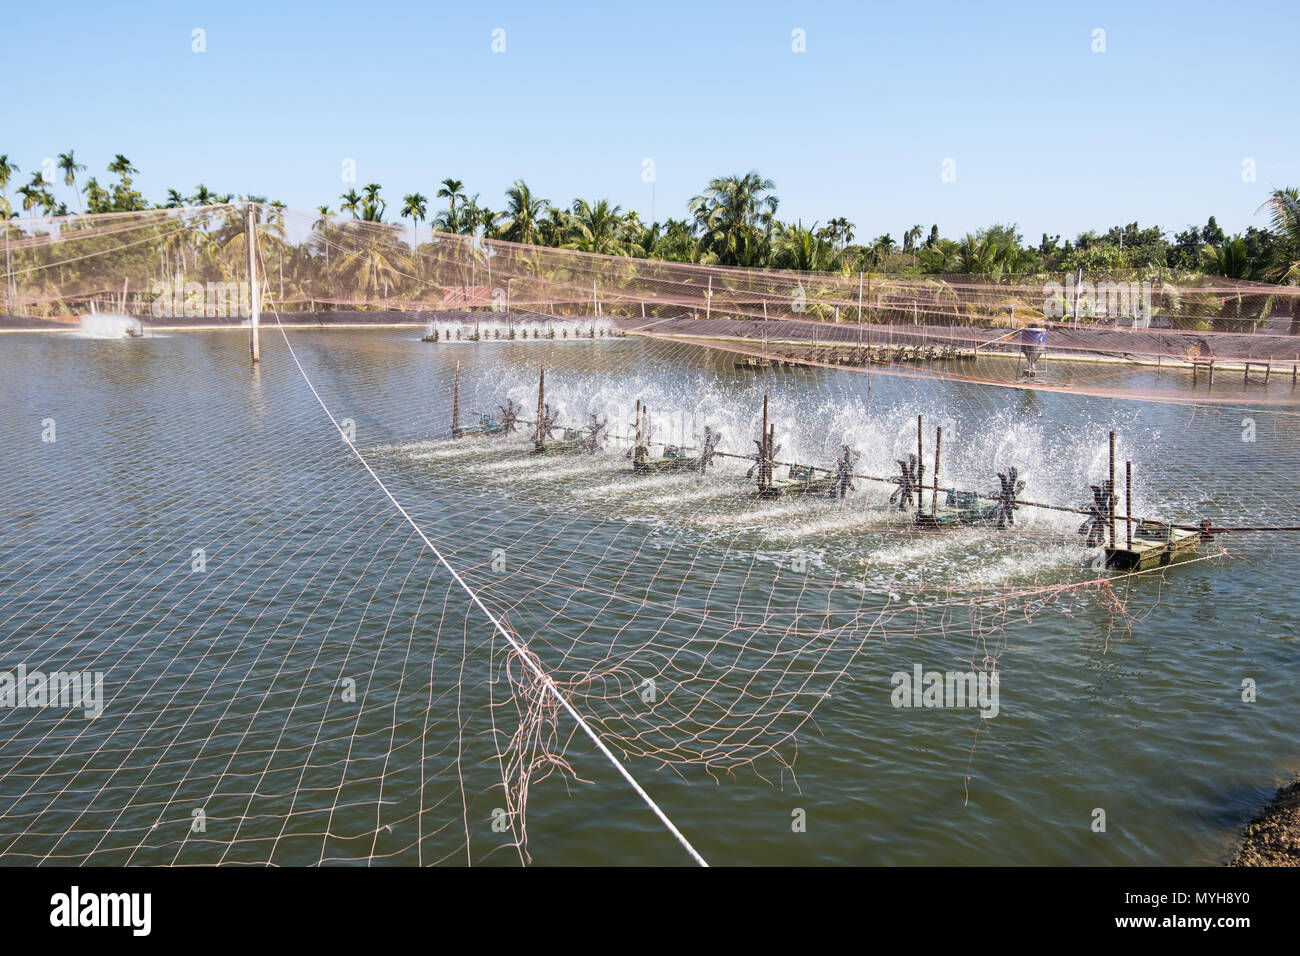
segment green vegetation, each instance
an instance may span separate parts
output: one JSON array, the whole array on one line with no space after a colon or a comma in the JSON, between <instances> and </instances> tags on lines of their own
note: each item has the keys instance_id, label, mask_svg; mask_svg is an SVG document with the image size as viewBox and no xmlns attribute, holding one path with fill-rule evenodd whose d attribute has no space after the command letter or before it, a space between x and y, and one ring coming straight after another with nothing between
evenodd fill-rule
<instances>
[{"instance_id":1,"label":"green vegetation","mask_svg":"<svg viewBox=\"0 0 1300 956\"><path fill-rule=\"evenodd\" d=\"M888 232L867 242L855 241L855 224L840 216L811 226L778 221L775 183L754 172L717 178L688 203L687 218L648 224L605 199L576 199L564 206L538 196L520 179L507 190L505 209L499 213L466 193L462 180L444 178L434 196L446 205L429 219L429 200L419 192L404 195L400 215L417 226L426 220L438 231L612 255L706 264L849 274L867 271L906 275L977 273L994 277L1077 271L1099 272L1171 270L1287 284L1300 280L1300 195L1295 187L1276 190L1259 210L1269 214L1270 225L1227 237L1211 215L1205 225L1172 232L1134 222L1101 234L1089 230L1070 240L1044 234L1036 245L1026 243L1014 224L995 224L955 239L941 236L938 225L909 227L900 246ZM137 169L120 153L106 167L114 179L103 186L93 175L79 185L78 174L87 170L69 151L58 156L57 166L80 211L98 213L228 204L237 197L214 193L200 183L189 196L170 188L164 203L150 205L132 183ZM19 168L0 155L0 215L70 215L67 204L54 196L54 186L39 170L15 190L22 210L12 208L9 192ZM378 183L339 196L340 212L362 221L382 222L388 207Z\"/></svg>"}]
</instances>

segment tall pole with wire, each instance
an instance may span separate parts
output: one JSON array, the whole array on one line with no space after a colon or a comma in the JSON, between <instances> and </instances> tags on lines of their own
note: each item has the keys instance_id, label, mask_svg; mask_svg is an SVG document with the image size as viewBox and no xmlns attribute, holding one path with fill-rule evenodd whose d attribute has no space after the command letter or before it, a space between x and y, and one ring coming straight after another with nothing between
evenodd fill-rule
<instances>
[{"instance_id":1,"label":"tall pole with wire","mask_svg":"<svg viewBox=\"0 0 1300 956\"><path fill-rule=\"evenodd\" d=\"M250 351L252 364L256 365L260 360L259 324L260 320L260 293L257 270L255 206L249 202L246 213L246 242L248 249L248 263L250 298Z\"/></svg>"}]
</instances>

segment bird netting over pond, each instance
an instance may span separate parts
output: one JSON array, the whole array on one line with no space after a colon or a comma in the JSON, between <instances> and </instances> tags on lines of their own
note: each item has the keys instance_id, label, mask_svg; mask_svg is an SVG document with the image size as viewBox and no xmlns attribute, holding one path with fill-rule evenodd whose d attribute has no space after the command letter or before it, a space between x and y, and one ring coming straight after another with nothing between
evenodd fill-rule
<instances>
[{"instance_id":1,"label":"bird netting over pond","mask_svg":"<svg viewBox=\"0 0 1300 956\"><path fill-rule=\"evenodd\" d=\"M1205 588L1221 606L1260 612L1262 593L1284 594L1289 557L1278 557L1275 537L1208 528L1298 525L1293 502L1298 450L1289 373L1192 389L1191 372L1073 364L1058 388L990 388L1021 376L1014 354L978 358L980 382L941 358L883 357L858 366L796 354L788 365L737 363L736 347L770 359L782 352L673 334L638 323L698 321L759 327L809 325L828 336L872 323L771 319L770 302L758 291L787 277L434 236L410 250L410 230L353 223L307 223L294 243L294 214L262 210L284 220L284 239L264 224L258 269L267 278L261 361L251 374L243 335L168 332L168 312L107 340L99 326L76 336L6 336L3 436L15 465L0 478L6 524L14 530L0 545L0 627L12 701L0 710L2 855L9 862L247 863L782 859L759 824L735 824L735 808L804 793L857 791L856 770L868 766L880 790L860 812L883 819L906 790L900 774L923 765L950 789L953 828L971 818L961 808L1005 791L991 776L1003 762L1037 780L1063 771L1036 758L1004 752L981 739L1005 725L1013 742L1082 719L1077 709L1098 694L1065 690L1079 670L1080 645L1104 659L1135 634L1199 642L1215 629L1205 622ZM240 209L163 211L101 222L84 239L33 240L21 253L65 256L68 290L47 287L48 315L103 297L96 310L146 318L130 297L181 258L205 282L238 281ZM361 331L287 329L291 304L418 314L419 329ZM77 262L142 257L113 279ZM163 252L157 236L185 223L184 251ZM1044 810L1032 785L1006 818ZM737 318L742 301L769 302L769 320ZM301 276L294 249L333 260ZM33 310L32 281L22 280L23 312ZM951 834L938 824L927 860ZM849 295L858 277L827 277Z\"/></svg>"},{"instance_id":2,"label":"bird netting over pond","mask_svg":"<svg viewBox=\"0 0 1300 956\"><path fill-rule=\"evenodd\" d=\"M1300 315L1300 289L1167 269L1063 274L925 275L753 270L608 255L290 211L277 206L242 204L13 221L6 236L7 312L28 317L66 320L90 312L129 313L141 327L237 323L250 313L246 228L251 209L265 263L261 298L295 325L339 321L338 312L365 313L358 321L433 322L438 312L460 314L432 331L447 335L512 335L514 314L574 321L577 335L602 325L637 334L695 338L742 354L755 364L784 361L868 369L877 374L919 375L1161 399L1155 375L1190 376L1206 401L1234 401L1255 383L1293 378L1300 354L1293 328ZM619 249L617 237L590 237L590 247ZM1025 334L1026 327L1043 328L1045 341Z\"/></svg>"}]
</instances>

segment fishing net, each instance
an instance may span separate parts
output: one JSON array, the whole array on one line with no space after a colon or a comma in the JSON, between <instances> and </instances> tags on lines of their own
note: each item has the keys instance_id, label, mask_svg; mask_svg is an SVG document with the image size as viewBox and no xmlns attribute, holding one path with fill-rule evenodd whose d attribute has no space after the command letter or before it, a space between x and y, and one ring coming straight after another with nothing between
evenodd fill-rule
<instances>
[{"instance_id":1,"label":"fishing net","mask_svg":"<svg viewBox=\"0 0 1300 956\"><path fill-rule=\"evenodd\" d=\"M1018 630L1045 617L1088 622L1101 646L1159 611L1178 569L1262 558L1266 539L1197 529L1296 524L1290 500L1256 490L1283 485L1298 461L1294 412L1296 290L1192 275L1058 277L880 276L734 270L524 245L257 207L262 360L249 377L246 334L190 339L173 327L241 328L252 308L244 206L22 222L8 242L10 323L137 339L142 364L68 367L62 337L23 337L3 384L16 466L0 477L8 535L0 547L0 624L11 668L105 673L107 704L95 720L41 706L0 710L2 858L14 862L211 864L736 859L719 817L737 780L798 794L798 750L880 685L879 660L931 660L990 684ZM1185 533L1195 552L1173 567L1108 568L1108 548L1125 551L1142 518ZM655 836L603 851L601 830L654 815ZM1025 324L1047 327L1047 353L1030 376L1020 334ZM986 721L961 727L963 795ZM33 442L33 422L56 422L57 441ZM528 817L539 790L548 794L545 826ZM375 327L364 336L342 336L338 324ZM1250 460L1252 482L1231 467Z\"/></svg>"}]
</instances>

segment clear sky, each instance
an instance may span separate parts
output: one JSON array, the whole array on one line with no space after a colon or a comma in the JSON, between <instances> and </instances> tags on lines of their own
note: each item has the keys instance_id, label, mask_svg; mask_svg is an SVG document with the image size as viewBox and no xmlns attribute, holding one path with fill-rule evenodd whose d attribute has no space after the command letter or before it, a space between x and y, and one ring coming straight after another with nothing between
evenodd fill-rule
<instances>
[{"instance_id":1,"label":"clear sky","mask_svg":"<svg viewBox=\"0 0 1300 956\"><path fill-rule=\"evenodd\" d=\"M1266 223L1256 210L1271 188L1300 184L1296 0L1242 4L1183 2L1058 3L664 2L319 2L108 3L8 4L0 38L5 74L0 148L28 174L44 160L70 148L100 177L114 153L124 152L141 171L136 181L149 199L161 201L168 187L266 195L299 210L338 204L344 160L356 160L357 184L381 182L393 220L402 194L419 190L432 200L440 179L453 175L494 209L516 177L552 201L603 197L651 216L651 186L642 180L643 159L654 159L654 216L684 216L686 203L711 177L757 169L777 184L780 218L810 223L846 215L860 240L934 222L950 237L997 221L1018 223L1028 240L1135 220L1172 230L1215 216L1229 232ZM192 52L194 29L203 29L206 53ZM496 28L505 30L505 52L492 52ZM793 52L795 29L804 31L806 52ZM1255 182L1243 182L1244 160L1254 161ZM1104 30L1104 52L1094 52L1096 29Z\"/></svg>"}]
</instances>

